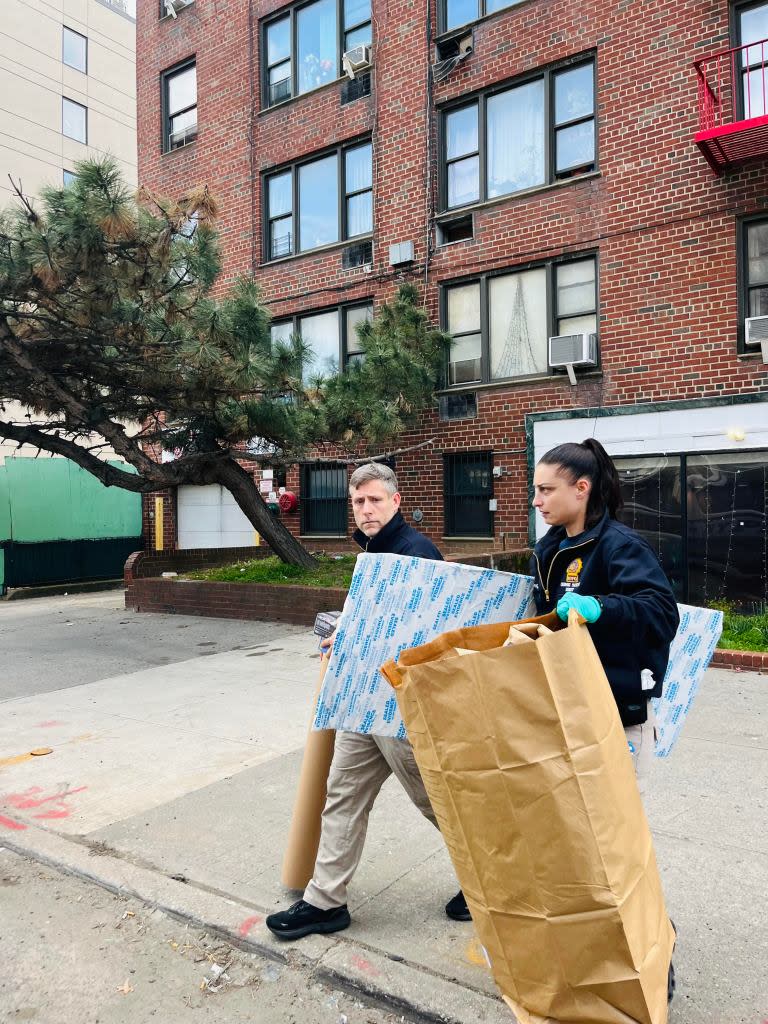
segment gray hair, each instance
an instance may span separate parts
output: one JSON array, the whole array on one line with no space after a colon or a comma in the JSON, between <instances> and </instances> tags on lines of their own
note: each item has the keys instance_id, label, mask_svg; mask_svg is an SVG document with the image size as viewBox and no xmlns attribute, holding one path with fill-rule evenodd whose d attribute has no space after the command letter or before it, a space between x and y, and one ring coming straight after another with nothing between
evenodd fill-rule
<instances>
[{"instance_id":1,"label":"gray hair","mask_svg":"<svg viewBox=\"0 0 768 1024\"><path fill-rule=\"evenodd\" d=\"M382 483L387 491L391 495L398 491L398 483L397 478L393 470L383 463L371 462L359 466L352 474L349 480L349 488L350 492L365 483L372 481L378 481Z\"/></svg>"}]
</instances>

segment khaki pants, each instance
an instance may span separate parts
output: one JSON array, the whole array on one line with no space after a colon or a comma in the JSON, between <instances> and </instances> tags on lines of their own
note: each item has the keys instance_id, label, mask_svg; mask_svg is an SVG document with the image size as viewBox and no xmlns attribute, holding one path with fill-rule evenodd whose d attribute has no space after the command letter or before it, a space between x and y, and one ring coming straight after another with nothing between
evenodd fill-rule
<instances>
[{"instance_id":1,"label":"khaki pants","mask_svg":"<svg viewBox=\"0 0 768 1024\"><path fill-rule=\"evenodd\" d=\"M649 700L647 710L648 716L646 722L638 725L626 726L624 730L628 741L631 745L632 756L639 790L641 795L645 794L646 786L655 755L656 729L656 720L652 704Z\"/></svg>"},{"instance_id":2,"label":"khaki pants","mask_svg":"<svg viewBox=\"0 0 768 1024\"><path fill-rule=\"evenodd\" d=\"M347 732L338 732L328 781L326 805L323 812L320 844L313 877L304 894L304 899L313 906L325 910L347 904L347 887L360 861L365 840L370 810L385 780L394 773L417 808L437 828L437 823L420 775L409 741Z\"/></svg>"}]
</instances>

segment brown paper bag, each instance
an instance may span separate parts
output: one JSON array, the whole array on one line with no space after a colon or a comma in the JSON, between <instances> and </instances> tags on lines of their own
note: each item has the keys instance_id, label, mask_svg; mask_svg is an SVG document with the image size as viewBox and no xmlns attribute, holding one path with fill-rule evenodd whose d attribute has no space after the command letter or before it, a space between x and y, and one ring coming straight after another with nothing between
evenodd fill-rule
<instances>
[{"instance_id":1,"label":"brown paper bag","mask_svg":"<svg viewBox=\"0 0 768 1024\"><path fill-rule=\"evenodd\" d=\"M336 734L334 730L314 730L310 727L305 748L281 873L281 881L286 887L297 890L303 890L312 878L320 840L322 815L327 795L327 782L334 751ZM312 720L314 715L324 676L330 659L323 656L317 686L312 702Z\"/></svg>"},{"instance_id":2,"label":"brown paper bag","mask_svg":"<svg viewBox=\"0 0 768 1024\"><path fill-rule=\"evenodd\" d=\"M475 627L447 633L425 646L406 650L381 670L396 689L398 703L433 807L498 986L522 1024L664 1024L667 1020L667 975L674 935L666 912L652 841L637 787L628 746L610 688L588 632L573 612L568 626L531 642L501 647L511 624ZM456 646L477 652L469 656L455 656Z\"/></svg>"}]
</instances>

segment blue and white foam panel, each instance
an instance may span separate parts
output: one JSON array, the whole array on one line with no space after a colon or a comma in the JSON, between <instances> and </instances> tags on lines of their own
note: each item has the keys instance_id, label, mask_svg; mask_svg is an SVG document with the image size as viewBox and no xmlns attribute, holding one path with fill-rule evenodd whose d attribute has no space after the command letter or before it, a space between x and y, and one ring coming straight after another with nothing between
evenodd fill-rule
<instances>
[{"instance_id":1,"label":"blue and white foam panel","mask_svg":"<svg viewBox=\"0 0 768 1024\"><path fill-rule=\"evenodd\" d=\"M361 554L358 558L316 710L313 727L404 738L406 734L393 691L380 672L380 666L407 648L421 645L445 632L463 627L522 619L534 614L531 578L472 566L387 554ZM673 644L663 697L656 704L658 727L657 756L667 756L675 742L722 630L722 613L680 605L681 626Z\"/></svg>"}]
</instances>

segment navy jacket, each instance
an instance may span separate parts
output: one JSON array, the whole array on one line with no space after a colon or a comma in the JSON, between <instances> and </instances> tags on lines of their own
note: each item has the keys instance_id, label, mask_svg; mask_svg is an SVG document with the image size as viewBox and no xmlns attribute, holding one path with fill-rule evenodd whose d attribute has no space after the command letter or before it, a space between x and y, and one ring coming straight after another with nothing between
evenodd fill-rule
<instances>
[{"instance_id":1,"label":"navy jacket","mask_svg":"<svg viewBox=\"0 0 768 1024\"><path fill-rule=\"evenodd\" d=\"M576 537L568 538L564 527L552 527L536 546L531 563L537 611L541 614L554 610L559 599L567 592L599 597L604 609L598 621L588 627L615 697L624 726L646 721L648 698L661 696L663 679L668 665L670 647L679 623L679 615L673 591L652 549L638 533L608 516L607 511L600 523ZM641 672L644 668L653 671L655 685L652 690L642 690Z\"/></svg>"},{"instance_id":2,"label":"navy jacket","mask_svg":"<svg viewBox=\"0 0 768 1024\"><path fill-rule=\"evenodd\" d=\"M355 530L353 538L363 550L369 553L387 553L413 556L435 560L443 560L441 553L428 538L407 524L401 513L397 511L392 519L373 537L369 539L360 529Z\"/></svg>"}]
</instances>

